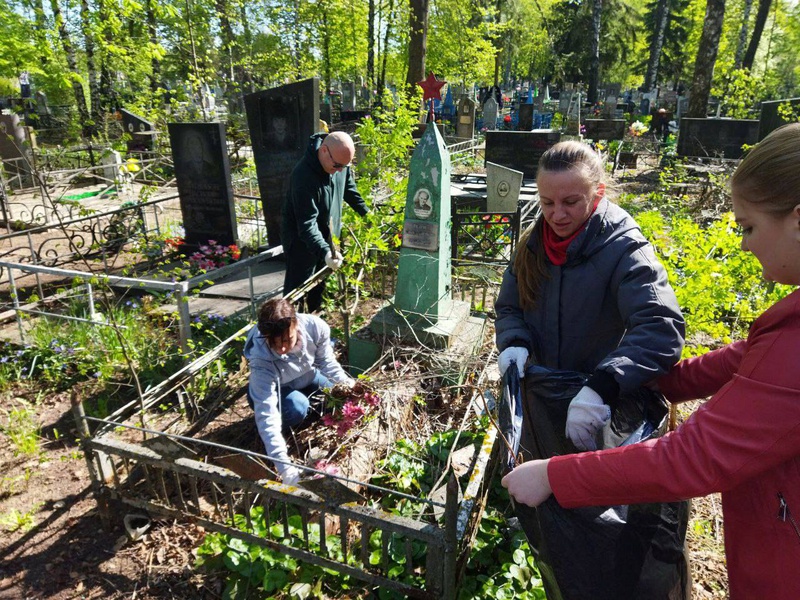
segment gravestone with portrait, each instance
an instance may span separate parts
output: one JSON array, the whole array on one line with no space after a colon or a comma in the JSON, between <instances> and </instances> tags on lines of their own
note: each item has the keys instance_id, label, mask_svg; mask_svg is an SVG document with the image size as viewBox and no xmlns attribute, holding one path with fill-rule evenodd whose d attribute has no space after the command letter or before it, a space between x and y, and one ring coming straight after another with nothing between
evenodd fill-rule
<instances>
[{"instance_id":1,"label":"gravestone with portrait","mask_svg":"<svg viewBox=\"0 0 800 600\"><path fill-rule=\"evenodd\" d=\"M744 152L742 146L746 144L751 145L758 141L759 129L759 121L755 120L733 119L715 119L681 118L677 149L677 154L681 156L704 157L715 157L733 159L741 158Z\"/></svg>"},{"instance_id":2,"label":"gravestone with portrait","mask_svg":"<svg viewBox=\"0 0 800 600\"><path fill-rule=\"evenodd\" d=\"M523 180L523 172L487 161L486 166L487 198L487 212L513 212L517 211L520 192Z\"/></svg>"},{"instance_id":3,"label":"gravestone with portrait","mask_svg":"<svg viewBox=\"0 0 800 600\"><path fill-rule=\"evenodd\" d=\"M489 131L495 130L497 127L498 105L495 99L490 95L483 104L483 120L484 128Z\"/></svg>"},{"instance_id":4,"label":"gravestone with portrait","mask_svg":"<svg viewBox=\"0 0 800 600\"><path fill-rule=\"evenodd\" d=\"M525 178L535 178L540 157L548 149L560 141L561 132L550 129L540 129L528 132L514 131L490 131L486 133L485 156L486 163L491 162L523 172Z\"/></svg>"},{"instance_id":5,"label":"gravestone with portrait","mask_svg":"<svg viewBox=\"0 0 800 600\"><path fill-rule=\"evenodd\" d=\"M33 185L32 169L33 149L34 141L31 136L31 129L22 124L19 115L13 113L8 115L0 114L0 158L3 162L2 168L9 185L13 189L27 188Z\"/></svg>"},{"instance_id":6,"label":"gravestone with portrait","mask_svg":"<svg viewBox=\"0 0 800 600\"><path fill-rule=\"evenodd\" d=\"M460 139L472 139L474 136L475 123L476 101L465 95L459 101L457 110L456 137Z\"/></svg>"},{"instance_id":7,"label":"gravestone with portrait","mask_svg":"<svg viewBox=\"0 0 800 600\"><path fill-rule=\"evenodd\" d=\"M373 335L384 336L389 335L447 350L440 355L446 361L462 364L465 356L471 356L482 335L483 322L470 317L470 303L453 299L452 291L450 159L442 137L433 123L429 123L411 158L395 297L377 313L368 326ZM358 371L365 369L363 356L368 354L375 358L381 354L371 347L375 342L365 341L357 334L351 338L350 362ZM362 356L354 357L354 349Z\"/></svg>"},{"instance_id":8,"label":"gravestone with portrait","mask_svg":"<svg viewBox=\"0 0 800 600\"><path fill-rule=\"evenodd\" d=\"M311 136L319 130L319 80L314 78L246 95L245 104L264 216L266 223L268 245L275 246L280 244L281 209L287 193L290 174L305 152Z\"/></svg>"},{"instance_id":9,"label":"gravestone with portrait","mask_svg":"<svg viewBox=\"0 0 800 600\"><path fill-rule=\"evenodd\" d=\"M781 126L790 122L792 122L783 118L780 113L780 107L784 106L796 114L800 111L800 98L792 98L779 100L762 102L759 121L759 142L771 132Z\"/></svg>"},{"instance_id":10,"label":"gravestone with portrait","mask_svg":"<svg viewBox=\"0 0 800 600\"><path fill-rule=\"evenodd\" d=\"M121 118L124 131L132 138L127 141L127 148L128 152L147 152L154 150L156 139L156 133L154 123L125 109L120 109Z\"/></svg>"},{"instance_id":11,"label":"gravestone with portrait","mask_svg":"<svg viewBox=\"0 0 800 600\"><path fill-rule=\"evenodd\" d=\"M623 140L627 124L624 119L586 119L583 123L585 127L584 137L593 140Z\"/></svg>"},{"instance_id":12,"label":"gravestone with portrait","mask_svg":"<svg viewBox=\"0 0 800 600\"><path fill-rule=\"evenodd\" d=\"M205 244L212 240L224 245L238 244L238 235L226 139L225 126L221 123L170 123L168 126L185 233L184 238L187 245L196 246Z\"/></svg>"}]
</instances>

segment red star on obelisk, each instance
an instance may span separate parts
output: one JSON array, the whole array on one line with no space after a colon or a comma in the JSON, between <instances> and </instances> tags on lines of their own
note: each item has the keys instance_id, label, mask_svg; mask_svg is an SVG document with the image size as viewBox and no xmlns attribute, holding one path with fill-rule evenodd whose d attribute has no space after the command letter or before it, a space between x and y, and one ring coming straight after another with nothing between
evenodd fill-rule
<instances>
[{"instance_id":1,"label":"red star on obelisk","mask_svg":"<svg viewBox=\"0 0 800 600\"><path fill-rule=\"evenodd\" d=\"M430 100L429 104L428 121L433 121L434 117L433 104L432 100L435 99L442 100L441 95L441 88L448 82L437 80L433 73L431 71L426 79L417 83L423 90L423 101Z\"/></svg>"},{"instance_id":2,"label":"red star on obelisk","mask_svg":"<svg viewBox=\"0 0 800 600\"><path fill-rule=\"evenodd\" d=\"M442 100L441 95L441 88L448 82L437 80L432 71L425 80L416 83L424 90L423 101L431 99L435 99Z\"/></svg>"}]
</instances>

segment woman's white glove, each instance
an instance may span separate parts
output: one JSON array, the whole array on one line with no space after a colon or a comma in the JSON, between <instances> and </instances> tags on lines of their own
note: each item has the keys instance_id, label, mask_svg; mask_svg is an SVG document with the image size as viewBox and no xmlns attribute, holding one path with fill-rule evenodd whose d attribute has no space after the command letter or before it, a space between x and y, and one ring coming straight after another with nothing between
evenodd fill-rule
<instances>
[{"instance_id":1,"label":"woman's white glove","mask_svg":"<svg viewBox=\"0 0 800 600\"><path fill-rule=\"evenodd\" d=\"M281 476L281 480L283 484L292 486L297 485L301 475L301 471L295 467L290 465L281 465L279 469Z\"/></svg>"},{"instance_id":2,"label":"woman's white glove","mask_svg":"<svg viewBox=\"0 0 800 600\"><path fill-rule=\"evenodd\" d=\"M326 265L334 271L341 267L343 260L342 256L337 254L335 257L329 249L325 256L325 261Z\"/></svg>"},{"instance_id":3,"label":"woman's white glove","mask_svg":"<svg viewBox=\"0 0 800 600\"><path fill-rule=\"evenodd\" d=\"M611 419L611 409L602 399L598 393L588 386L584 386L569 404L566 424L566 435L579 450L597 450L596 438L597 433Z\"/></svg>"},{"instance_id":4,"label":"woman's white glove","mask_svg":"<svg viewBox=\"0 0 800 600\"><path fill-rule=\"evenodd\" d=\"M513 362L515 362L519 373L520 378L524 377L525 364L529 356L529 352L526 348L522 347L511 346L502 351L498 358L498 367L502 376L511 364Z\"/></svg>"}]
</instances>

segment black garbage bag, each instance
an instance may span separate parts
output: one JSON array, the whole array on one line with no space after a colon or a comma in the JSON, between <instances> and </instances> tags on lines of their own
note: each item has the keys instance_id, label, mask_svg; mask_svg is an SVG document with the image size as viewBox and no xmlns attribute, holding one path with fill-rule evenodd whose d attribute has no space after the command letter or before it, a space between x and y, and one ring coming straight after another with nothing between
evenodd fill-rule
<instances>
[{"instance_id":1,"label":"black garbage bag","mask_svg":"<svg viewBox=\"0 0 800 600\"><path fill-rule=\"evenodd\" d=\"M691 596L691 582L685 540L689 514L689 502L646 504L563 509L552 496L536 509L517 504L515 510L536 557L548 600L688 600ZM523 384L523 424L520 448L524 461L579 452L565 435L567 411L569 404L588 378L585 374L533 366L527 369ZM622 394L611 420L598 440L598 448L611 448L661 436L666 432L668 409L664 396L647 388L641 388L631 393Z\"/></svg>"},{"instance_id":2,"label":"black garbage bag","mask_svg":"<svg viewBox=\"0 0 800 600\"><path fill-rule=\"evenodd\" d=\"M516 465L522 431L523 415L523 397L520 378L517 367L513 366L507 369L503 377L503 387L501 401L498 408L499 428L507 446L504 458L501 465L504 474L512 470Z\"/></svg>"}]
</instances>

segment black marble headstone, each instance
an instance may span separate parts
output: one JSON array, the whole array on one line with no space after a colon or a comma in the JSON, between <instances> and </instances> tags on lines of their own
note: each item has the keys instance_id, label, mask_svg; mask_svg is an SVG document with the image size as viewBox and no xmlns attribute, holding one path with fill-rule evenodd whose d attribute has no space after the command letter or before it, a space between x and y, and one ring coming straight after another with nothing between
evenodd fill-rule
<instances>
[{"instance_id":1,"label":"black marble headstone","mask_svg":"<svg viewBox=\"0 0 800 600\"><path fill-rule=\"evenodd\" d=\"M623 119L588 119L584 121L585 129L584 137L593 140L623 140L626 128L626 121Z\"/></svg>"},{"instance_id":2,"label":"black marble headstone","mask_svg":"<svg viewBox=\"0 0 800 600\"><path fill-rule=\"evenodd\" d=\"M245 104L267 232L268 244L273 247L280 244L281 209L288 190L289 176L304 153L311 135L318 131L320 110L319 97L319 79L314 78L250 94L245 97Z\"/></svg>"},{"instance_id":3,"label":"black marble headstone","mask_svg":"<svg viewBox=\"0 0 800 600\"><path fill-rule=\"evenodd\" d=\"M759 121L753 120L681 118L677 149L677 153L682 156L708 157L741 158L743 154L742 145L747 144L752 145L758 141Z\"/></svg>"},{"instance_id":4,"label":"black marble headstone","mask_svg":"<svg viewBox=\"0 0 800 600\"><path fill-rule=\"evenodd\" d=\"M332 105L329 103L320 103L320 119L326 122L330 126L332 123Z\"/></svg>"},{"instance_id":5,"label":"black marble headstone","mask_svg":"<svg viewBox=\"0 0 800 600\"><path fill-rule=\"evenodd\" d=\"M168 126L185 233L185 242L191 246L201 245L213 240L223 245L238 244L238 235L226 139L225 126L221 123L170 123Z\"/></svg>"},{"instance_id":6,"label":"black marble headstone","mask_svg":"<svg viewBox=\"0 0 800 600\"><path fill-rule=\"evenodd\" d=\"M360 121L369 116L369 111L365 110L342 110L340 113L340 122L349 122Z\"/></svg>"},{"instance_id":7,"label":"black marble headstone","mask_svg":"<svg viewBox=\"0 0 800 600\"><path fill-rule=\"evenodd\" d=\"M531 131L533 128L533 118L534 104L521 104L519 107L519 120L517 129L521 131Z\"/></svg>"},{"instance_id":8,"label":"black marble headstone","mask_svg":"<svg viewBox=\"0 0 800 600\"><path fill-rule=\"evenodd\" d=\"M129 152L139 152L150 151L154 149L155 141L155 127L153 123L125 109L120 109L124 131L132 137L127 143L127 148Z\"/></svg>"},{"instance_id":9,"label":"black marble headstone","mask_svg":"<svg viewBox=\"0 0 800 600\"><path fill-rule=\"evenodd\" d=\"M494 163L523 172L523 176L527 178L535 178L537 172L539 159L545 151L560 141L560 131L549 130L536 130L528 132L508 131L486 131L485 161Z\"/></svg>"},{"instance_id":10,"label":"black marble headstone","mask_svg":"<svg viewBox=\"0 0 800 600\"><path fill-rule=\"evenodd\" d=\"M762 102L759 123L759 132L758 137L759 141L765 137L772 131L789 122L783 119L779 114L778 109L781 104L789 103L795 112L800 110L800 98L793 98L774 101Z\"/></svg>"}]
</instances>

